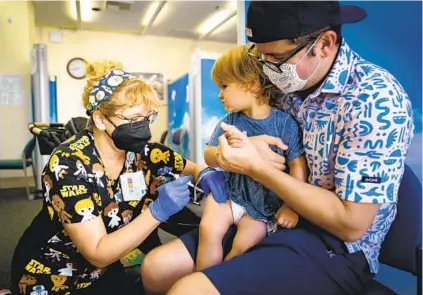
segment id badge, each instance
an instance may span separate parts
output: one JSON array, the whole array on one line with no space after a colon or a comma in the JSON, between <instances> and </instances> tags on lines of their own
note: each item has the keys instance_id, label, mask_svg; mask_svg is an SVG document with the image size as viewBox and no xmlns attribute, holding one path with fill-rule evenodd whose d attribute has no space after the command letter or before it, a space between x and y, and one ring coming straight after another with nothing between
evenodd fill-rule
<instances>
[{"instance_id":1,"label":"id badge","mask_svg":"<svg viewBox=\"0 0 423 295\"><path fill-rule=\"evenodd\" d=\"M126 173L120 176L120 183L122 192L123 200L127 202L130 201L141 201L146 192L147 187L145 181L143 171L139 171L134 173Z\"/></svg>"}]
</instances>

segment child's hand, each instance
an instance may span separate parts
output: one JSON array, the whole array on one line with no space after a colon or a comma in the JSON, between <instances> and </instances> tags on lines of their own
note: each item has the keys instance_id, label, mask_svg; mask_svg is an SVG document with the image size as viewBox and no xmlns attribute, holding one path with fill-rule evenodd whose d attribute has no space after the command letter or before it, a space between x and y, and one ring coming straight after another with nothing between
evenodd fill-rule
<instances>
[{"instance_id":1,"label":"child's hand","mask_svg":"<svg viewBox=\"0 0 423 295\"><path fill-rule=\"evenodd\" d=\"M296 226L298 222L299 218L299 215L289 207L287 205L283 205L277 212L275 216L277 220L277 222L281 227L288 228L292 228Z\"/></svg>"},{"instance_id":2,"label":"child's hand","mask_svg":"<svg viewBox=\"0 0 423 295\"><path fill-rule=\"evenodd\" d=\"M235 132L230 133L226 132L227 137L229 145L233 148L239 148L244 147L247 134L247 131L242 131L242 133L233 133Z\"/></svg>"}]
</instances>

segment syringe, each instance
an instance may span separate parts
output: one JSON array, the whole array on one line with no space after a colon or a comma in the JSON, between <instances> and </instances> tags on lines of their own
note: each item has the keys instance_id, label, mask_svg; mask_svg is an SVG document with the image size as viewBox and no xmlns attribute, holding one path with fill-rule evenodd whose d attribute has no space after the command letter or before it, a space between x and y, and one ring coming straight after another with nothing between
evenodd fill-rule
<instances>
[{"instance_id":1,"label":"syringe","mask_svg":"<svg viewBox=\"0 0 423 295\"><path fill-rule=\"evenodd\" d=\"M192 182L191 181L187 183L188 185L189 186L193 188L195 188L193 189L199 192L203 193L205 192L201 189L192 184ZM180 175L172 173L172 172L167 173L172 176L176 179L180 178ZM194 200L194 203L196 203L196 200Z\"/></svg>"}]
</instances>

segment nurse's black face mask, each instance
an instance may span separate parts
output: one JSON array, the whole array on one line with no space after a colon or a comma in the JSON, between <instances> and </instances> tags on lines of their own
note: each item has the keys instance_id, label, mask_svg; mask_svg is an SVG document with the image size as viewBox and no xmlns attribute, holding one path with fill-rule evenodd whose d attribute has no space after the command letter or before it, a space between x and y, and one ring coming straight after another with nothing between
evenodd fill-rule
<instances>
[{"instance_id":1,"label":"nurse's black face mask","mask_svg":"<svg viewBox=\"0 0 423 295\"><path fill-rule=\"evenodd\" d=\"M110 136L114 143L117 148L126 151L130 151L138 153L142 152L144 148L147 143L151 138L150 125L154 122L157 117L157 112L153 112L146 116L139 116L132 118L127 118L121 115L117 114L113 115L123 120L129 121L128 123L124 123L118 126L117 126L106 116L107 119L115 128L111 135L105 132Z\"/></svg>"}]
</instances>

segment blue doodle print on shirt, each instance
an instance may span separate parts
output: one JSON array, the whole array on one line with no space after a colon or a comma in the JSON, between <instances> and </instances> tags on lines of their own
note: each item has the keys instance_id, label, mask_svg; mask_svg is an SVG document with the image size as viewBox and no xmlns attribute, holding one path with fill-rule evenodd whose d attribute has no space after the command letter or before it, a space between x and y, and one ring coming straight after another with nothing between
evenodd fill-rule
<instances>
[{"instance_id":1,"label":"blue doodle print on shirt","mask_svg":"<svg viewBox=\"0 0 423 295\"><path fill-rule=\"evenodd\" d=\"M373 126L370 122L366 121L361 121L359 125L360 132L359 130L359 135L363 137L369 134L373 131Z\"/></svg>"},{"instance_id":2,"label":"blue doodle print on shirt","mask_svg":"<svg viewBox=\"0 0 423 295\"><path fill-rule=\"evenodd\" d=\"M343 200L356 202L381 204L373 223L363 237L355 243L345 243L350 252L363 250L372 272L377 272L380 246L396 214L396 203L398 190L404 167L404 160L413 135L412 107L407 95L396 79L387 71L364 60L359 56L343 41L333 67L320 88L303 100L292 94L283 96L282 109L296 117L303 131L303 141L307 163L309 170L309 183L334 191Z\"/></svg>"},{"instance_id":3,"label":"blue doodle print on shirt","mask_svg":"<svg viewBox=\"0 0 423 295\"><path fill-rule=\"evenodd\" d=\"M385 116L389 114L389 109L386 105L385 107L381 106L381 104L389 101L389 99L387 98L383 98L376 101L376 109L381 110L383 110L383 112L378 115L377 118L378 122L379 122L384 124L384 126L380 127L381 130L385 130L389 128L391 126L391 122L383 117L387 117Z\"/></svg>"}]
</instances>

